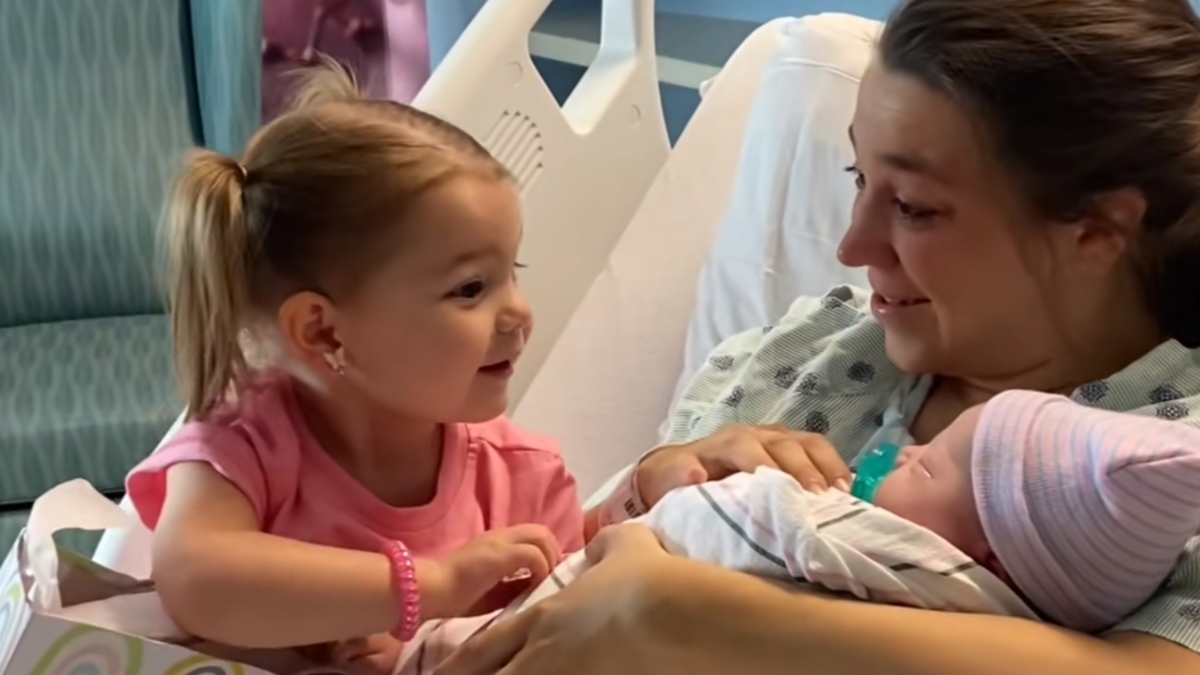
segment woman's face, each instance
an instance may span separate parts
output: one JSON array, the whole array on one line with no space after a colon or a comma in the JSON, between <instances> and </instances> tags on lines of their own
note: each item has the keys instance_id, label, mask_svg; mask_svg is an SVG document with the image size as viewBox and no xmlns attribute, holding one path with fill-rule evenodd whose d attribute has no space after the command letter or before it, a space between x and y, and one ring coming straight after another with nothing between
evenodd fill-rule
<instances>
[{"instance_id":1,"label":"woman's face","mask_svg":"<svg viewBox=\"0 0 1200 675\"><path fill-rule=\"evenodd\" d=\"M1026 208L1013 180L994 157L979 128L960 105L907 75L892 73L876 63L864 75L850 133L857 158L852 170L859 185L850 228L841 243L839 258L847 266L866 267L873 291L872 310L885 330L889 358L908 372L979 378L1007 378L1055 359L1064 347L1052 310L1064 306L1057 290L1063 268L1056 261L1056 250L1069 245L1070 228L1041 220ZM1047 283L1053 271L1056 284Z\"/></svg>"}]
</instances>

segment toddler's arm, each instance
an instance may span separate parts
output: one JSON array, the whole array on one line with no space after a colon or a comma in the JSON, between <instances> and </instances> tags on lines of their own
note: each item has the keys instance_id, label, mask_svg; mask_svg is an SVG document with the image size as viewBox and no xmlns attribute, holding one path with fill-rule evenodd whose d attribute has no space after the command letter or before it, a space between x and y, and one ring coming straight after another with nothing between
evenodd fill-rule
<instances>
[{"instance_id":1,"label":"toddler's arm","mask_svg":"<svg viewBox=\"0 0 1200 675\"><path fill-rule=\"evenodd\" d=\"M400 620L389 561L384 555L315 545L262 533L254 508L241 491L206 463L186 462L168 468L166 497L153 540L153 576L165 607L181 627L199 637L241 647L284 647L344 640L391 631ZM417 560L417 572L423 619L453 617L467 609L504 577L522 568L531 569L540 580L558 559L552 535L542 527L530 525L487 534L440 562Z\"/></svg>"},{"instance_id":2,"label":"toddler's arm","mask_svg":"<svg viewBox=\"0 0 1200 675\"><path fill-rule=\"evenodd\" d=\"M318 546L262 533L254 510L244 494L207 464L189 461L168 469L166 499L153 539L153 576L165 606L182 628L201 637L241 647L284 647L353 638L391 630L399 622L389 563L384 555ZM422 583L422 599L432 609L437 602L435 587ZM430 570L418 569L424 580L436 580Z\"/></svg>"}]
</instances>

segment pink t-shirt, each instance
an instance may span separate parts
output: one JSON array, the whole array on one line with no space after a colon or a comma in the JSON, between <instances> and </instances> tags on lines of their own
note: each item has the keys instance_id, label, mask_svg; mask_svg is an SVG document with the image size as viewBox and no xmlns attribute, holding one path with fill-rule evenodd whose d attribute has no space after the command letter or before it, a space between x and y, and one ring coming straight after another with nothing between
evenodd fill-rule
<instances>
[{"instance_id":1,"label":"pink t-shirt","mask_svg":"<svg viewBox=\"0 0 1200 675\"><path fill-rule=\"evenodd\" d=\"M375 552L387 538L402 541L420 557L440 557L486 531L527 523L544 524L554 533L565 554L583 547L583 515L575 483L566 469L553 440L521 431L504 418L481 424L447 424L444 430L444 448L435 498L427 505L411 508L392 508L364 487L319 447L302 419L291 379L279 373L262 378L233 405L202 422L187 423L172 439L133 470L127 480L127 491L143 523L152 530L156 527L166 495L166 469L181 462L205 462L240 489L252 504L264 532L312 543Z\"/></svg>"}]
</instances>

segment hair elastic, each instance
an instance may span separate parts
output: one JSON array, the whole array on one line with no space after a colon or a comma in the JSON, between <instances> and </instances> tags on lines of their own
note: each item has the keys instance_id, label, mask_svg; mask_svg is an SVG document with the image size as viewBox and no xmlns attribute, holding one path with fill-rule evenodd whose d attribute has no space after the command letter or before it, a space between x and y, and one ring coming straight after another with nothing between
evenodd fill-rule
<instances>
[{"instance_id":1,"label":"hair elastic","mask_svg":"<svg viewBox=\"0 0 1200 675\"><path fill-rule=\"evenodd\" d=\"M851 488L851 495L871 504L879 487L894 468L900 452L900 446L890 443L882 443L879 447L864 454L858 466L856 476Z\"/></svg>"},{"instance_id":2,"label":"hair elastic","mask_svg":"<svg viewBox=\"0 0 1200 675\"><path fill-rule=\"evenodd\" d=\"M401 618L391 635L402 642L409 642L414 638L421 624L421 602L419 585L416 576L415 559L406 545L399 541L390 540L385 543L382 553L388 558L392 579L393 591L397 608Z\"/></svg>"}]
</instances>

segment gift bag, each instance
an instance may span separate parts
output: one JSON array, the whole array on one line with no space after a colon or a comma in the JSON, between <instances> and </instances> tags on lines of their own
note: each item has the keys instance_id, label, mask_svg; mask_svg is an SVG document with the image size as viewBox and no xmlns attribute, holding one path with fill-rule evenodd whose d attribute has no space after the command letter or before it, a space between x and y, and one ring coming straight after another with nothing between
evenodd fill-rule
<instances>
[{"instance_id":1,"label":"gift bag","mask_svg":"<svg viewBox=\"0 0 1200 675\"><path fill-rule=\"evenodd\" d=\"M56 546L52 535L66 529L99 530L127 528L137 521L83 480L74 480L50 489L34 503L27 526L0 567L0 675L292 675L339 672L308 661L296 650L246 650L205 642L188 636L173 623L165 611L151 581L126 576Z\"/></svg>"}]
</instances>

